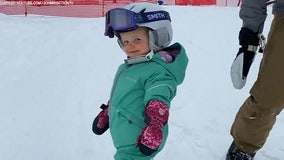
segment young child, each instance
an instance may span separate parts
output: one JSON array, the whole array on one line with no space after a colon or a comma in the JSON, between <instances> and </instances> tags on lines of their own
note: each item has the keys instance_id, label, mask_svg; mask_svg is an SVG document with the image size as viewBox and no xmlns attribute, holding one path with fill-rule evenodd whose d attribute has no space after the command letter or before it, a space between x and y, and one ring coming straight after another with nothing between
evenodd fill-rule
<instances>
[{"instance_id":1,"label":"young child","mask_svg":"<svg viewBox=\"0 0 284 160\"><path fill-rule=\"evenodd\" d=\"M120 65L114 78L113 85L108 103L101 106L102 110L95 119L93 123L93 133L101 135L109 128L116 151L114 158L116 160L150 160L163 148L167 138L168 132L168 126L169 110L172 99L176 96L177 87L184 80L188 59L184 49L178 42L170 46L172 38L172 29L170 15L161 6L154 4L143 2L141 3L133 3L123 8L117 8L109 10L106 14L106 22L105 35L111 38L115 36L118 38L118 43L127 56L124 63Z\"/></svg>"}]
</instances>

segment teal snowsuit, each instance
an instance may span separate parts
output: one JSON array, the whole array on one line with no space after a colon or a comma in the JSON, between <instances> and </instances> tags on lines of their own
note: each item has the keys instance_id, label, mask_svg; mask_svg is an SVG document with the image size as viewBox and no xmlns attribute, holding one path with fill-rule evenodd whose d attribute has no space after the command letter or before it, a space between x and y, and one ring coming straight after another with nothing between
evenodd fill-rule
<instances>
[{"instance_id":1,"label":"teal snowsuit","mask_svg":"<svg viewBox=\"0 0 284 160\"><path fill-rule=\"evenodd\" d=\"M141 133L146 124L144 121L145 116L144 113L145 108L150 100L159 100L170 106L171 100L176 96L177 85L181 84L184 79L188 60L185 50L178 42L165 49L168 53L177 52L174 62L170 63L166 63L159 54L155 53L152 60L140 63L130 65L124 64L120 65L115 76L110 97L109 112L109 117L110 131L114 145L117 151L114 157L117 160L151 160L163 147L167 138L168 132L168 125L166 124L163 129L163 142L156 153L150 156L143 155L135 145L137 138Z\"/></svg>"}]
</instances>

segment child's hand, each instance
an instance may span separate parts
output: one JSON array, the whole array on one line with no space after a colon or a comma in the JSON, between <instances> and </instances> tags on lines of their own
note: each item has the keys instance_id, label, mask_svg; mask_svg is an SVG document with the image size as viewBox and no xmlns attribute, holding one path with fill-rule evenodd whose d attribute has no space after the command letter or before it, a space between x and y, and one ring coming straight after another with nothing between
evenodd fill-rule
<instances>
[{"instance_id":1,"label":"child's hand","mask_svg":"<svg viewBox=\"0 0 284 160\"><path fill-rule=\"evenodd\" d=\"M100 135L104 133L109 127L109 123L108 108L109 107L107 103L107 105L103 104L102 104L100 108L103 110L98 114L94 120L92 127L93 132L98 135Z\"/></svg>"},{"instance_id":2,"label":"child's hand","mask_svg":"<svg viewBox=\"0 0 284 160\"><path fill-rule=\"evenodd\" d=\"M162 130L163 126L167 123L169 115L169 110L167 106L167 105L158 100L154 100L149 102L145 110L145 113L147 125L143 130L141 134L138 138L137 141L137 145L143 154L148 156L152 154L156 151L157 151L159 147L163 140L163 135Z\"/></svg>"}]
</instances>

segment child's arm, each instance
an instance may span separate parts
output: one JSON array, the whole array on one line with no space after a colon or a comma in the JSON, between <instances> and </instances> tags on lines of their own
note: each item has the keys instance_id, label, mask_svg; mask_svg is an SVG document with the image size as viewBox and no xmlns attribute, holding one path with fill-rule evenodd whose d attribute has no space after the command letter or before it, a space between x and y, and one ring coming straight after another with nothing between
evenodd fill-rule
<instances>
[{"instance_id":1,"label":"child's arm","mask_svg":"<svg viewBox=\"0 0 284 160\"><path fill-rule=\"evenodd\" d=\"M109 127L109 122L108 109L109 105L107 102L107 105L103 104L102 104L100 108L103 110L98 114L94 120L92 127L93 132L98 135L100 135L104 133Z\"/></svg>"},{"instance_id":2,"label":"child's arm","mask_svg":"<svg viewBox=\"0 0 284 160\"><path fill-rule=\"evenodd\" d=\"M143 130L141 134L138 138L137 141L137 145L142 153L148 156L152 154L156 151L158 150L160 144L162 143L163 137L162 129L164 126L168 121L169 114L169 110L168 106L164 103L158 100L153 100L148 103L146 108L145 109L145 113L146 121L147 125L146 126Z\"/></svg>"}]
</instances>

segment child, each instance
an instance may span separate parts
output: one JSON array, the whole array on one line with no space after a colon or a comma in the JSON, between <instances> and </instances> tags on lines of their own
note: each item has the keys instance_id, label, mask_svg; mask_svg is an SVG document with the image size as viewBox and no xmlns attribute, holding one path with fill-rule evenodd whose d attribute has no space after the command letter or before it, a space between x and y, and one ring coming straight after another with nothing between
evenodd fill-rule
<instances>
[{"instance_id":1,"label":"child","mask_svg":"<svg viewBox=\"0 0 284 160\"><path fill-rule=\"evenodd\" d=\"M175 96L177 91L177 85L181 84L184 79L188 60L185 50L178 42L168 47L172 39L172 31L170 15L161 6L154 4L144 2L140 3L133 3L123 8L117 8L109 10L106 14L106 22L105 35L111 38L115 36L118 38L118 43L127 56L124 63L120 65L114 79L109 102L101 106L102 110L95 119L93 123L93 132L101 136L109 127L114 145L117 150L114 156L114 160L150 160L163 148L167 138L168 132L168 122L170 103Z\"/></svg>"}]
</instances>

